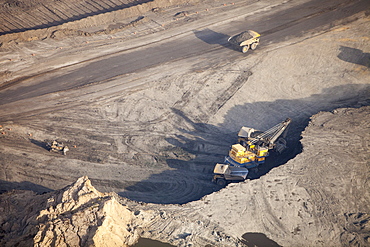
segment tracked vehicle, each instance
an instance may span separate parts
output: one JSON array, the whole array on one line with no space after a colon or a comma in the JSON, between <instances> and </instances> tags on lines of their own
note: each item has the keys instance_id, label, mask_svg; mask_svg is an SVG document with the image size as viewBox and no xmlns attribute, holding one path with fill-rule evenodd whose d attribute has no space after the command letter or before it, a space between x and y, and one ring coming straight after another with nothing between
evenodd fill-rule
<instances>
[{"instance_id":1,"label":"tracked vehicle","mask_svg":"<svg viewBox=\"0 0 370 247\"><path fill-rule=\"evenodd\" d=\"M52 152L63 153L65 156L69 150L68 146L67 146L62 143L58 142L55 140L50 143L47 143L47 147L49 148L49 152Z\"/></svg>"},{"instance_id":2,"label":"tracked vehicle","mask_svg":"<svg viewBox=\"0 0 370 247\"><path fill-rule=\"evenodd\" d=\"M269 151L273 150L280 154L287 148L285 138L288 127L291 122L291 118L287 118L286 120L276 125L264 132L247 127L242 127L238 134L238 143L233 145L229 151L229 155L225 157L224 164L215 164L214 171L213 182L214 182L220 185L224 185L228 182L235 181L241 181L245 180L249 169L257 167L265 162L266 157L269 156Z\"/></svg>"}]
</instances>

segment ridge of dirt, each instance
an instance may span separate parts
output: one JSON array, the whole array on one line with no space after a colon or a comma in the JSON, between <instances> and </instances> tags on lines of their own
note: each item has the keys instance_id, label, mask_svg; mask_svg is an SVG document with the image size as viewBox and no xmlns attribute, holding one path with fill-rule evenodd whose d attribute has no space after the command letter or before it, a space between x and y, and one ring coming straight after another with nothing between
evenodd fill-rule
<instances>
[{"instance_id":1,"label":"ridge of dirt","mask_svg":"<svg viewBox=\"0 0 370 247\"><path fill-rule=\"evenodd\" d=\"M197 3L199 0L178 0L174 1L170 0L138 1L123 1L117 0L113 3L111 0L97 2L93 0L87 1L65 1L59 2L51 1L47 2L41 1L42 2L35 1L31 4L27 1L18 1L15 3L10 2L0 3L2 11L0 14L3 18L3 22L1 23L0 30L4 30L0 35L0 48L6 48L8 44L39 40L43 40L49 38L62 38L68 36L87 36L105 34L112 34L128 27L133 26L145 19L142 15L150 11L159 11L161 9L176 5L185 5L191 3ZM97 30L95 31L82 31L84 29ZM5 9L10 7L10 11ZM127 23L119 23L122 21ZM116 6L109 6L112 4Z\"/></svg>"},{"instance_id":2,"label":"ridge of dirt","mask_svg":"<svg viewBox=\"0 0 370 247\"><path fill-rule=\"evenodd\" d=\"M149 1L122 1L118 0L112 1L96 1L92 0L88 1L52 1L48 0L42 1L24 1L20 0L16 1L1 0L0 3L0 14L4 21L0 25L0 35L22 32L28 30L34 30L53 26L57 26L67 22L71 22L83 19L87 17L114 11L121 9L128 8L132 6L142 4Z\"/></svg>"},{"instance_id":3,"label":"ridge of dirt","mask_svg":"<svg viewBox=\"0 0 370 247\"><path fill-rule=\"evenodd\" d=\"M152 236L179 246L208 246L219 246L218 242L222 242L222 246L241 246L238 240L223 233L221 228L198 215L194 215L197 219L195 227L194 221L180 216L177 212L181 210L180 206L173 206L169 210L139 203L120 198L114 193L101 193L94 188L87 177L81 177L74 183L60 190L40 195L27 191L12 191L0 195L0 209L4 213L0 219L1 226L0 241L0 246L67 246L131 246L137 242L140 237L147 236Z\"/></svg>"}]
</instances>

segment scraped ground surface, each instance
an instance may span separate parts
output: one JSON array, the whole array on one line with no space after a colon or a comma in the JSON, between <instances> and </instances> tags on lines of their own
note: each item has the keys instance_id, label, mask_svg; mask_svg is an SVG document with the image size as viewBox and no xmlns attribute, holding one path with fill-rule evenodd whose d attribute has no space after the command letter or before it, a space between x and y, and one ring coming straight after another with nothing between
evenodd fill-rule
<instances>
[{"instance_id":1,"label":"scraped ground surface","mask_svg":"<svg viewBox=\"0 0 370 247\"><path fill-rule=\"evenodd\" d=\"M360 132L356 146L351 146L354 139L351 129L347 129L349 143L342 143L343 138L336 140L334 130L324 139L325 132L304 132L325 141L311 141L309 148L301 147L300 138L312 115L345 107L358 108L369 105L369 67L370 39L367 1L300 1L209 1L181 3L141 13L126 19L111 19L103 25L91 22L91 26L73 30L58 29L58 36L34 36L33 42L26 42L23 32L13 39L4 38L1 49L0 122L3 130L0 139L0 190L23 189L43 192L63 188L82 176L88 176L99 191L112 192L136 201L166 204L194 202L190 204L201 208L213 201L224 201L234 197L249 202L235 202L231 207L242 208L234 213L229 209L226 219L219 204L205 210L230 233L240 214L260 219L261 225L245 219L234 232L234 237L240 237L247 232L261 232L282 245L293 245L298 239L327 247L329 240L346 243L352 238L348 234L338 240L340 230L335 222L338 216L344 222L363 217L369 212L367 191L368 171L364 156L368 151L368 108L350 122ZM222 162L231 145L237 141L237 133L242 125L265 131L288 117L293 121L287 137L289 148L282 156L272 154L267 162L257 170L250 173L250 181L221 188L211 183L213 165ZM243 54L232 49L227 43L227 37L248 28L261 32L261 45L254 51ZM315 214L301 211L287 219L273 211L287 207L288 193L294 193L292 200L302 203L299 207L314 209ZM46 141L58 140L71 147L68 155L47 152ZM359 159L349 179L348 158ZM309 177L303 176L291 166L312 171ZM359 203L352 212L342 205L354 201ZM332 198L340 183L344 183L340 198ZM337 164L346 159L343 169L334 170L330 164ZM284 179L289 180L282 191L274 189ZM349 145L353 150L339 152L337 146ZM219 189L223 189L209 196L210 200L199 199ZM323 179L319 175L332 173L333 177ZM261 187L267 186L266 193L257 193ZM96 33L114 27L114 32ZM277 183L271 188L266 185L272 181ZM258 205L250 200L252 193ZM355 185L357 180L365 182Z\"/></svg>"},{"instance_id":2,"label":"scraped ground surface","mask_svg":"<svg viewBox=\"0 0 370 247\"><path fill-rule=\"evenodd\" d=\"M141 237L157 240L177 246L369 246L370 223L369 204L370 194L368 190L369 180L368 152L370 136L368 116L370 110L368 106L357 109L349 108L340 108L330 112L321 112L313 116L302 135L303 152L282 166L273 170L258 180L248 180L242 183L232 184L220 191L204 197L200 200L181 205L173 205L151 204L132 201L113 193L101 193L93 187L87 177L81 177L73 184L60 190L37 195L35 192L24 190L10 191L0 195L0 210L5 213L0 216L1 231L0 246L34 246L66 245L81 246L89 245L100 246L131 246ZM317 150L318 145L326 148Z\"/></svg>"}]
</instances>

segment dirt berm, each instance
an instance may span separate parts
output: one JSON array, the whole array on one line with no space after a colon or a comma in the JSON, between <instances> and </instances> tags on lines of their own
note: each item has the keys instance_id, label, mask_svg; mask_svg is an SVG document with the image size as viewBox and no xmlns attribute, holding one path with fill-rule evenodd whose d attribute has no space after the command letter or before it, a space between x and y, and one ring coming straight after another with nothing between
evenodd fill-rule
<instances>
[{"instance_id":1,"label":"dirt berm","mask_svg":"<svg viewBox=\"0 0 370 247\"><path fill-rule=\"evenodd\" d=\"M194 202L182 205L168 205L137 203L121 197L113 193L101 193L93 187L87 177L81 177L72 185L60 190L39 195L29 191L11 191L0 195L1 225L0 246L128 246L133 244L141 237L159 240L178 246L241 246L252 243L247 234L263 232L281 246L369 246L370 226L369 158L370 126L368 119L370 106L357 109L342 108L329 112L321 112L313 116L308 126L302 135L303 152L283 166L273 170L261 179L234 184Z\"/></svg>"},{"instance_id":2,"label":"dirt berm","mask_svg":"<svg viewBox=\"0 0 370 247\"><path fill-rule=\"evenodd\" d=\"M200 0L169 0L135 1L131 0L99 1L74 1L68 0L56 2L48 0L46 1L8 1L0 0L0 17L4 19L0 24L0 47L7 48L9 44L38 40L43 40L49 38L62 38L66 36L89 36L99 34L111 34L133 25L141 21L146 21L143 15L151 11L159 11L164 8L172 7L178 5L194 4Z\"/></svg>"}]
</instances>

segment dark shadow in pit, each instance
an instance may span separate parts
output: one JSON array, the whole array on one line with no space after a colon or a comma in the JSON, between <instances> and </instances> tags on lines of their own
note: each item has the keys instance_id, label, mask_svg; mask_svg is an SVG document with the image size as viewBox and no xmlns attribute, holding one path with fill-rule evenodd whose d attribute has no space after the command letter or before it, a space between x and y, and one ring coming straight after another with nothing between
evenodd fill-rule
<instances>
[{"instance_id":1,"label":"dark shadow in pit","mask_svg":"<svg viewBox=\"0 0 370 247\"><path fill-rule=\"evenodd\" d=\"M170 138L165 139L174 147L163 152L171 153L172 158L166 159L168 166L173 169L150 176L147 180L139 182L126 188L120 195L133 200L149 203L174 204L181 204L196 200L221 188L211 182L213 169L216 163L222 163L231 146L237 142L237 134L242 125L264 131L283 121L288 117L292 119L286 139L289 147L283 154L279 155L273 153L266 159L266 163L258 167L258 171L251 171L247 178L252 179L257 179L266 174L272 169L286 163L302 151L300 140L302 131L307 127L311 116L321 111L331 112L335 109L345 107L358 108L362 106L370 105L370 85L362 84L348 84L325 89L319 94L315 94L305 98L293 100L278 100L271 102L259 102L235 106L226 113L223 123L217 126L205 123L218 111L217 107L204 116L199 116L198 121L188 115L180 109L172 109L177 120L178 126L187 126L178 130L182 133Z\"/></svg>"},{"instance_id":2,"label":"dark shadow in pit","mask_svg":"<svg viewBox=\"0 0 370 247\"><path fill-rule=\"evenodd\" d=\"M208 28L201 30L193 30L194 35L199 39L208 44L213 45L219 45L229 49L234 50L233 48L228 41L228 38L231 37L227 35L222 33L216 32Z\"/></svg>"},{"instance_id":3,"label":"dark shadow in pit","mask_svg":"<svg viewBox=\"0 0 370 247\"><path fill-rule=\"evenodd\" d=\"M369 68L370 66L370 53L364 53L362 50L354 48L343 46L341 46L339 50L340 50L340 52L337 57L342 60L347 62L356 64L364 66Z\"/></svg>"},{"instance_id":4,"label":"dark shadow in pit","mask_svg":"<svg viewBox=\"0 0 370 247\"><path fill-rule=\"evenodd\" d=\"M274 241L268 238L265 234L261 233L244 233L242 237L241 242L249 247L282 247L279 245Z\"/></svg>"},{"instance_id":5,"label":"dark shadow in pit","mask_svg":"<svg viewBox=\"0 0 370 247\"><path fill-rule=\"evenodd\" d=\"M144 238L140 238L138 242L134 245L131 247L150 247L174 247L176 246L166 243L165 243L155 240Z\"/></svg>"},{"instance_id":6,"label":"dark shadow in pit","mask_svg":"<svg viewBox=\"0 0 370 247\"><path fill-rule=\"evenodd\" d=\"M15 190L27 190L36 192L38 194L42 194L47 192L54 191L51 189L38 184L33 183L28 181L16 182L12 182L1 180L0 181L0 194L4 193L8 191Z\"/></svg>"}]
</instances>

